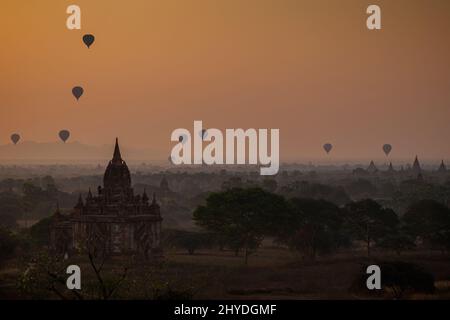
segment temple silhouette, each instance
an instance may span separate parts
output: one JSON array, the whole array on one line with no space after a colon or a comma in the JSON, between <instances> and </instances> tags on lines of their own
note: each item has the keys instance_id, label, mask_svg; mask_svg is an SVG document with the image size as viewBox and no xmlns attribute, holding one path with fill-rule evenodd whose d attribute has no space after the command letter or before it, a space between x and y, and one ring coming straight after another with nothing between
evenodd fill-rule
<instances>
[{"instance_id":1,"label":"temple silhouette","mask_svg":"<svg viewBox=\"0 0 450 320\"><path fill-rule=\"evenodd\" d=\"M95 196L90 189L84 202L81 196L79 196L78 202L70 214L62 215L58 207L53 216L50 231L50 248L54 253L65 256L85 250L94 255L103 255L107 256L128 254L137 255L147 259L153 256L161 254L160 239L162 217L154 193L151 202L145 191L142 195L135 195L131 183L131 176L127 164L122 158L117 137L113 157L108 163L103 180L103 189L100 185Z\"/></svg>"}]
</instances>

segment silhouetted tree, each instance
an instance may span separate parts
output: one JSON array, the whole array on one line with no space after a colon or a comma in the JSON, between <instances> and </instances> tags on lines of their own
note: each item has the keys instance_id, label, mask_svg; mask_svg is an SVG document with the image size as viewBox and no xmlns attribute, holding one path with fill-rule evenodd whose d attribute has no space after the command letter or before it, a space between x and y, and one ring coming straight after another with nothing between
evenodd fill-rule
<instances>
[{"instance_id":1,"label":"silhouetted tree","mask_svg":"<svg viewBox=\"0 0 450 320\"><path fill-rule=\"evenodd\" d=\"M397 261L395 262L375 262L371 264L379 265L381 272L381 292L389 295L395 299L399 299L403 298L407 292L416 293L433 293L435 289L433 275L419 266L414 264ZM368 275L366 273L367 265L364 265L361 270L357 278L352 285L351 291L363 292L373 294L375 293L367 289L366 283Z\"/></svg>"},{"instance_id":2,"label":"silhouetted tree","mask_svg":"<svg viewBox=\"0 0 450 320\"><path fill-rule=\"evenodd\" d=\"M236 188L243 188L243 183L241 178L239 177L232 177L227 180L223 182L222 187L223 190L226 190Z\"/></svg>"},{"instance_id":3,"label":"silhouetted tree","mask_svg":"<svg viewBox=\"0 0 450 320\"><path fill-rule=\"evenodd\" d=\"M2 226L10 229L16 227L16 221L21 215L23 211L23 205L20 196L12 192L4 192L0 194L0 226Z\"/></svg>"},{"instance_id":4,"label":"silhouetted tree","mask_svg":"<svg viewBox=\"0 0 450 320\"><path fill-rule=\"evenodd\" d=\"M276 180L270 179L264 179L262 183L262 188L265 190L269 192L274 192L276 191L278 186Z\"/></svg>"},{"instance_id":5,"label":"silhouetted tree","mask_svg":"<svg viewBox=\"0 0 450 320\"><path fill-rule=\"evenodd\" d=\"M377 189L375 185L374 185L368 180L360 178L355 181L352 181L346 188L347 191L354 197L358 197L359 199L364 198L372 197L377 193Z\"/></svg>"},{"instance_id":6,"label":"silhouetted tree","mask_svg":"<svg viewBox=\"0 0 450 320\"><path fill-rule=\"evenodd\" d=\"M42 219L29 228L28 234L29 234L31 240L35 245L40 246L48 245L50 230L50 225L52 221L52 217L48 217L43 219Z\"/></svg>"},{"instance_id":7,"label":"silhouetted tree","mask_svg":"<svg viewBox=\"0 0 450 320\"><path fill-rule=\"evenodd\" d=\"M412 204L403 217L403 221L407 232L414 237L420 237L428 242L432 245L443 249L450 250L450 209L446 206L434 200L422 200Z\"/></svg>"},{"instance_id":8,"label":"silhouetted tree","mask_svg":"<svg viewBox=\"0 0 450 320\"><path fill-rule=\"evenodd\" d=\"M234 246L237 246L244 249L245 255L245 263L247 264L249 255L259 247L265 235L276 234L280 229L283 224L288 211L286 203L283 197L267 192L259 188L243 189L235 188L223 192L213 193L207 198L205 206L199 206L194 212L194 219L198 225L204 227L208 230L221 236Z\"/></svg>"},{"instance_id":9,"label":"silhouetted tree","mask_svg":"<svg viewBox=\"0 0 450 320\"><path fill-rule=\"evenodd\" d=\"M339 206L343 205L349 202L350 198L342 187L336 187L320 184L314 183L310 183L306 181L297 181L282 188L281 193L289 198L295 197L300 198L306 198L320 200L325 200L333 203Z\"/></svg>"},{"instance_id":10,"label":"silhouetted tree","mask_svg":"<svg viewBox=\"0 0 450 320\"><path fill-rule=\"evenodd\" d=\"M18 245L18 241L14 235L7 229L3 227L0 226L0 265L5 261L13 256L15 250Z\"/></svg>"},{"instance_id":11,"label":"silhouetted tree","mask_svg":"<svg viewBox=\"0 0 450 320\"><path fill-rule=\"evenodd\" d=\"M314 259L318 253L328 253L334 250L344 243L344 233L342 233L343 218L340 209L332 203L322 200L293 198L289 202L291 215L285 233L280 237L282 242L286 243L289 247L302 253L310 259Z\"/></svg>"},{"instance_id":12,"label":"silhouetted tree","mask_svg":"<svg viewBox=\"0 0 450 320\"><path fill-rule=\"evenodd\" d=\"M201 232L195 232L179 230L172 230L168 236L166 237L165 242L173 246L181 248L186 249L189 254L193 255L197 249L203 248L207 248L214 244L214 239L212 234Z\"/></svg>"},{"instance_id":13,"label":"silhouetted tree","mask_svg":"<svg viewBox=\"0 0 450 320\"><path fill-rule=\"evenodd\" d=\"M374 200L368 199L350 203L345 206L345 216L347 228L356 240L360 240L366 242L367 254L369 257L372 243L386 235L390 232L394 232L396 227L398 226L399 220L397 216L393 210L388 208L384 208Z\"/></svg>"},{"instance_id":14,"label":"silhouetted tree","mask_svg":"<svg viewBox=\"0 0 450 320\"><path fill-rule=\"evenodd\" d=\"M401 231L399 231L392 234L388 234L382 237L377 243L378 247L395 251L399 256L403 251L408 250L415 248L415 244L414 239L410 236Z\"/></svg>"}]
</instances>

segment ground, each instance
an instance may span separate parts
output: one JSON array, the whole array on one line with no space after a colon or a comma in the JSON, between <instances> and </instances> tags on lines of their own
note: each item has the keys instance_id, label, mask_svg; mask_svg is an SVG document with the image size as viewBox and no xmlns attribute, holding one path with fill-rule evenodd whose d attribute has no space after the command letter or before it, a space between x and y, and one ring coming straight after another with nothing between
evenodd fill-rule
<instances>
[{"instance_id":1,"label":"ground","mask_svg":"<svg viewBox=\"0 0 450 320\"><path fill-rule=\"evenodd\" d=\"M232 251L199 250L192 256L181 250L166 250L164 260L158 267L130 267L127 278L114 298L134 299L152 298L155 292L159 292L168 286L177 291L189 291L193 299L363 299L368 297L352 293L349 289L361 268L367 261L362 250L358 252L343 252L330 256L320 257L315 261L305 261L287 249L266 245L250 257L248 266L244 265L243 256L235 256ZM426 253L420 252L411 252L400 255L392 254L382 256L375 251L375 258L386 260L398 260L418 264L434 275L437 292L431 295L411 294L405 297L411 299L450 299L450 260L448 255L437 252ZM17 266L18 261L10 261L0 270L0 298L12 299L23 297L15 287L20 270ZM95 283L95 277L86 258L78 261L82 270L82 286L88 282ZM117 279L123 267L129 265L129 260L116 257L113 262L105 264L104 270L112 270ZM380 299L375 294L373 298Z\"/></svg>"}]
</instances>

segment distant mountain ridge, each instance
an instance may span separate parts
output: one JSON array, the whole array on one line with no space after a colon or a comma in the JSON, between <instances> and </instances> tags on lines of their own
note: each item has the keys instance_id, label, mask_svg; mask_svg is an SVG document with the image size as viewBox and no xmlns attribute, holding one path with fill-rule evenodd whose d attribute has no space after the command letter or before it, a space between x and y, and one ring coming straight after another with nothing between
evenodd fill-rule
<instances>
[{"instance_id":1,"label":"distant mountain ridge","mask_svg":"<svg viewBox=\"0 0 450 320\"><path fill-rule=\"evenodd\" d=\"M16 145L11 143L0 145L0 164L23 164L82 163L99 163L104 164L112 158L114 147L114 143L107 145L89 145L76 141L64 143L62 142L47 142L21 141ZM304 164L328 166L341 165L357 165L363 168L367 167L372 159L376 165L388 167L391 161L396 168L402 165L412 164L414 157L406 158L392 158L388 159L384 157L347 159L335 157L332 159L307 157L300 159L286 161L282 159L282 164ZM169 165L168 159L171 149L164 151L157 149L146 149L130 148L121 142L120 146L124 160L130 163L148 162L160 165ZM442 160L441 158L432 158L420 157L421 164L428 167L438 168ZM450 164L450 159L444 158L446 164ZM229 166L230 170L234 166Z\"/></svg>"},{"instance_id":2,"label":"distant mountain ridge","mask_svg":"<svg viewBox=\"0 0 450 320\"><path fill-rule=\"evenodd\" d=\"M114 148L114 144L97 146L83 144L77 141L64 143L60 142L48 142L44 143L31 141L24 141L14 145L12 144L0 145L0 160L25 160L29 161L52 160L75 161L106 160L111 159ZM154 160L159 160L157 156L158 153L153 150L128 148L125 146L120 146L125 160L139 160L143 159Z\"/></svg>"}]
</instances>

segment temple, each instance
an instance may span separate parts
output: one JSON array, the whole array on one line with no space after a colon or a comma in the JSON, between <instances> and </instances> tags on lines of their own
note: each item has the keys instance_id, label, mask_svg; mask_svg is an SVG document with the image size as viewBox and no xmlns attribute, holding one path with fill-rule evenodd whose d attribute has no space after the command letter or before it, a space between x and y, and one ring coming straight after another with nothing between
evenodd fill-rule
<instances>
[{"instance_id":1,"label":"temple","mask_svg":"<svg viewBox=\"0 0 450 320\"><path fill-rule=\"evenodd\" d=\"M447 171L446 164L445 166L443 159L438 169L438 172L442 173L446 173Z\"/></svg>"},{"instance_id":2,"label":"temple","mask_svg":"<svg viewBox=\"0 0 450 320\"><path fill-rule=\"evenodd\" d=\"M131 254L140 256L146 259L161 254L160 237L162 220L159 207L154 196L151 202L145 191L142 195L135 195L131 186L131 176L127 165L121 156L117 138L113 156L109 162L104 175L103 188L99 186L95 196L90 189L84 202L81 194L76 205L69 215L62 215L58 208L53 217L50 232L50 247L56 254L67 255L84 250L89 250L92 254L115 255Z\"/></svg>"},{"instance_id":3,"label":"temple","mask_svg":"<svg viewBox=\"0 0 450 320\"><path fill-rule=\"evenodd\" d=\"M388 172L391 173L395 173L395 170L392 164L392 162L389 163Z\"/></svg>"},{"instance_id":4,"label":"temple","mask_svg":"<svg viewBox=\"0 0 450 320\"><path fill-rule=\"evenodd\" d=\"M422 171L420 163L417 156L416 156L412 167L412 171L417 174L420 174Z\"/></svg>"},{"instance_id":5,"label":"temple","mask_svg":"<svg viewBox=\"0 0 450 320\"><path fill-rule=\"evenodd\" d=\"M367 167L367 172L371 173L372 174L378 172L378 168L375 165L374 161L371 161L368 168Z\"/></svg>"}]
</instances>

